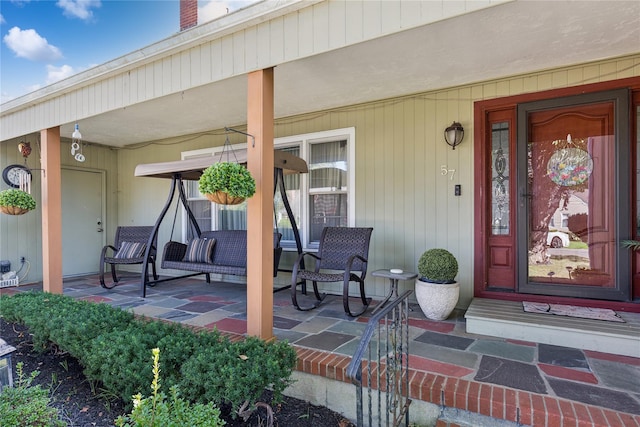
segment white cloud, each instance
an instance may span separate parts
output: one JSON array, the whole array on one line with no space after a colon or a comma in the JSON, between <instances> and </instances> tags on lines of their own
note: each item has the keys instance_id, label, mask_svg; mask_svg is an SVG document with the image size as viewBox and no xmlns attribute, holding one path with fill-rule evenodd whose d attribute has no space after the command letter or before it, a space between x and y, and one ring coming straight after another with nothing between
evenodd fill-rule
<instances>
[{"instance_id":1,"label":"white cloud","mask_svg":"<svg viewBox=\"0 0 640 427\"><path fill-rule=\"evenodd\" d=\"M2 14L0 14L0 23L6 23L6 22Z\"/></svg>"},{"instance_id":2,"label":"white cloud","mask_svg":"<svg viewBox=\"0 0 640 427\"><path fill-rule=\"evenodd\" d=\"M41 37L36 31L32 29L22 30L18 27L12 27L3 39L6 45L19 57L35 61L53 61L61 58L62 54L59 48L48 43L46 38Z\"/></svg>"},{"instance_id":3,"label":"white cloud","mask_svg":"<svg viewBox=\"0 0 640 427\"><path fill-rule=\"evenodd\" d=\"M47 76L46 83L51 84L71 76L77 72L72 67L68 65L64 65L60 67L58 67L51 65L47 65Z\"/></svg>"},{"instance_id":4,"label":"white cloud","mask_svg":"<svg viewBox=\"0 0 640 427\"><path fill-rule=\"evenodd\" d=\"M90 8L97 8L101 7L101 0L57 0L59 1L55 4L63 10L63 14L66 16L78 18L82 20L88 20L93 18L93 12Z\"/></svg>"}]
</instances>

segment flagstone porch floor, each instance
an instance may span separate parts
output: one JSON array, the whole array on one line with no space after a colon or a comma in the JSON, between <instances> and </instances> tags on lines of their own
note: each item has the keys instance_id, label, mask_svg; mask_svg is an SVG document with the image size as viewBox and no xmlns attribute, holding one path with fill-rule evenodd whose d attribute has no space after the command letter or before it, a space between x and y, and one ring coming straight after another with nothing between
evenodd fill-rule
<instances>
[{"instance_id":1,"label":"flagstone porch floor","mask_svg":"<svg viewBox=\"0 0 640 427\"><path fill-rule=\"evenodd\" d=\"M455 311L448 320L439 322L426 319L417 305L411 304L410 321L410 397L446 408L453 408L527 426L640 426L640 347L637 358L552 345L498 338L466 333L464 311ZM215 282L209 284L194 278L165 282L147 290L147 298L140 298L139 275L125 274L118 286L111 290L101 288L96 275L64 279L64 293L77 299L108 303L113 306L132 310L137 314L203 328L217 328L231 335L246 334L246 288L243 284ZM353 320L343 313L341 296L328 296L319 308L308 312L296 311L291 304L289 290L274 293L274 334L278 339L287 340L295 346L299 357L297 371L348 383L345 371L372 310ZM0 289L0 296L27 290L42 290L41 284ZM438 425L473 425L439 420Z\"/></svg>"}]
</instances>

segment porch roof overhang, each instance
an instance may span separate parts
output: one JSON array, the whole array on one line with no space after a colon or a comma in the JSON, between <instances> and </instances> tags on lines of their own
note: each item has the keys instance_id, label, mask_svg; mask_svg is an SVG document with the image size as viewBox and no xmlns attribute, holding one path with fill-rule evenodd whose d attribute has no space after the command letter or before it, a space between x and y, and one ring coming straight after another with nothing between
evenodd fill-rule
<instances>
[{"instance_id":1,"label":"porch roof overhang","mask_svg":"<svg viewBox=\"0 0 640 427\"><path fill-rule=\"evenodd\" d=\"M221 160L220 157L213 156L209 157L204 157L174 161L156 163L142 164L136 166L134 176L148 177L167 178L172 179L176 173L179 173L183 179L190 180L198 180L205 169ZM274 168L278 168L282 169L284 174L307 173L308 169L306 162L302 159L292 154L285 152L276 150L274 153ZM228 156L231 160L236 161L241 164L247 164L247 149L235 150L229 153L224 153L224 161Z\"/></svg>"},{"instance_id":2,"label":"porch roof overhang","mask_svg":"<svg viewBox=\"0 0 640 427\"><path fill-rule=\"evenodd\" d=\"M86 141L116 147L194 134L246 123L247 73L275 66L275 115L276 119L538 71L640 53L640 4L637 0L602 2L580 1L556 1L540 2L517 0L482 2L342 2L290 0L258 3L209 23L203 24L120 58L6 103L0 105L0 141L15 138L59 125L63 136L71 135L74 123L79 122Z\"/></svg>"}]
</instances>

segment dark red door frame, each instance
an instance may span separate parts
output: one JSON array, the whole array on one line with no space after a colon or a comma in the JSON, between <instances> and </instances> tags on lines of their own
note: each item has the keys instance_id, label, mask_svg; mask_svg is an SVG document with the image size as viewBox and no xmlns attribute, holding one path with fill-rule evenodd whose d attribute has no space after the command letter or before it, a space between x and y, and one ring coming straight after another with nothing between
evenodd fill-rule
<instances>
[{"instance_id":1,"label":"dark red door frame","mask_svg":"<svg viewBox=\"0 0 640 427\"><path fill-rule=\"evenodd\" d=\"M640 312L640 253L632 254L633 270L632 302L617 302L600 300L524 294L517 294L515 282L518 278L515 252L517 248L516 241L514 209L510 209L512 231L509 236L491 236L491 229L491 132L491 122L510 121L510 151L515 154L516 116L516 108L520 103L623 88L628 88L631 92L629 113L631 152L632 171L638 168L636 137L639 125L636 112L640 104L640 76L600 83L552 90L476 102L474 106L474 147L476 147L474 163L474 194L477 207L474 222L474 297L519 301L526 300L530 301L563 303L628 311ZM629 186L634 196L638 190L635 175L631 172ZM629 220L633 221L637 216L636 203L632 203L632 210ZM511 154L509 169L515 171L516 164L515 155ZM516 200L514 191L515 185L510 185L510 198L512 205ZM495 281L496 273L500 269L506 280ZM632 229L636 232L635 220ZM640 236L634 235L637 240Z\"/></svg>"}]
</instances>

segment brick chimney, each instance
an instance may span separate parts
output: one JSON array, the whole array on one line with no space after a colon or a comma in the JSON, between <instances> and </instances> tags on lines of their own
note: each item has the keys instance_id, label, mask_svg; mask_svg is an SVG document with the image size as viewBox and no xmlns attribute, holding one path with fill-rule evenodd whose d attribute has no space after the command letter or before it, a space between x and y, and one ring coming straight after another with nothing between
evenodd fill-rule
<instances>
[{"instance_id":1,"label":"brick chimney","mask_svg":"<svg viewBox=\"0 0 640 427\"><path fill-rule=\"evenodd\" d=\"M180 0L180 31L188 29L197 25L197 19L198 21L197 12L198 4L197 0Z\"/></svg>"}]
</instances>

